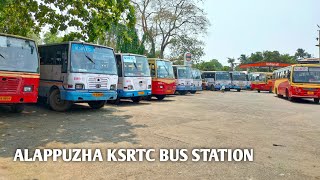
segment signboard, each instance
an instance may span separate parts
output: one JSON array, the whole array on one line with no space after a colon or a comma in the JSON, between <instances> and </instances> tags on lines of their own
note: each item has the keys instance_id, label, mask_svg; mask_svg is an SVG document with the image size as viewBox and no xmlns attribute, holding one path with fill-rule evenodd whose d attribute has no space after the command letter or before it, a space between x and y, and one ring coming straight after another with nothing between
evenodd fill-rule
<instances>
[{"instance_id":1,"label":"signboard","mask_svg":"<svg viewBox=\"0 0 320 180\"><path fill-rule=\"evenodd\" d=\"M133 63L131 62L136 63L136 57L134 56L123 56L123 61L126 62Z\"/></svg>"},{"instance_id":2,"label":"signboard","mask_svg":"<svg viewBox=\"0 0 320 180\"><path fill-rule=\"evenodd\" d=\"M308 67L294 67L294 71L308 71Z\"/></svg>"},{"instance_id":3,"label":"signboard","mask_svg":"<svg viewBox=\"0 0 320 180\"><path fill-rule=\"evenodd\" d=\"M184 55L184 65L190 66L191 68L192 64L192 54L188 52L187 51Z\"/></svg>"}]
</instances>

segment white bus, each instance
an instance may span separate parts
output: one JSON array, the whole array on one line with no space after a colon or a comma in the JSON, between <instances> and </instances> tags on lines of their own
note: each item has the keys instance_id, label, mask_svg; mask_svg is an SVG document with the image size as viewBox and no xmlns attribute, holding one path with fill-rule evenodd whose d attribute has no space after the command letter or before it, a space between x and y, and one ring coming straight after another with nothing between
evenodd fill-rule
<instances>
[{"instance_id":1,"label":"white bus","mask_svg":"<svg viewBox=\"0 0 320 180\"><path fill-rule=\"evenodd\" d=\"M203 77L205 80L206 85L206 89L213 90L211 91L218 90L219 90L223 88L228 91L229 90L232 88L231 81L231 76L229 72L225 71L203 71Z\"/></svg>"},{"instance_id":2,"label":"white bus","mask_svg":"<svg viewBox=\"0 0 320 180\"><path fill-rule=\"evenodd\" d=\"M71 107L73 103L81 102L82 103L88 103L90 107L97 109L102 108L107 100L117 99L117 91L116 93L118 79L115 55L113 49L108 47L80 42L67 42L65 43L39 46L41 71L40 79L39 96L46 98L50 108L56 111L66 111Z\"/></svg>"},{"instance_id":3,"label":"white bus","mask_svg":"<svg viewBox=\"0 0 320 180\"><path fill-rule=\"evenodd\" d=\"M152 82L150 72L150 70L147 57L141 55L131 54L116 54L117 65L118 69L118 76L119 76L117 93L118 91L118 96L116 100L110 101L113 103L119 103L120 99L125 99L130 98L134 102L139 102L143 96L151 96L151 86Z\"/></svg>"},{"instance_id":4,"label":"white bus","mask_svg":"<svg viewBox=\"0 0 320 180\"><path fill-rule=\"evenodd\" d=\"M193 94L197 92L195 91L202 91L202 82L201 71L199 69L193 68L192 67L192 72L193 82L195 89L190 92Z\"/></svg>"},{"instance_id":5,"label":"white bus","mask_svg":"<svg viewBox=\"0 0 320 180\"><path fill-rule=\"evenodd\" d=\"M232 83L232 89L234 89L238 91L239 93L242 89L243 90L247 89L248 81L246 73L237 71L233 71L231 72L230 72Z\"/></svg>"},{"instance_id":6,"label":"white bus","mask_svg":"<svg viewBox=\"0 0 320 180\"><path fill-rule=\"evenodd\" d=\"M176 93L177 91L180 95L184 95L186 94L190 91L194 89L190 88L193 86L193 80L192 76L191 67L183 65L174 65L173 68L176 80Z\"/></svg>"}]
</instances>

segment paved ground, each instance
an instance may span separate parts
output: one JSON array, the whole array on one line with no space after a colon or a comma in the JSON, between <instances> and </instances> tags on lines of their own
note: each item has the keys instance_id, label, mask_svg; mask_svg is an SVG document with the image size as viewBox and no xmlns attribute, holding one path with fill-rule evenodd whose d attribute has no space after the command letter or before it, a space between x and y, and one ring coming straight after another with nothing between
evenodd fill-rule
<instances>
[{"instance_id":1,"label":"paved ground","mask_svg":"<svg viewBox=\"0 0 320 180\"><path fill-rule=\"evenodd\" d=\"M50 111L46 107L37 105L28 106L25 112L20 115L8 113L5 108L0 109L0 179L125 179L266 179L320 179L320 106L308 101L301 101L297 103L292 103L276 97L272 94L251 92L203 92L199 94L183 96L173 96L161 102L155 101L136 104L125 102L118 106L107 106L101 110L92 110L85 105L79 105L74 107L71 112L61 113ZM74 162L70 163L56 162L35 162L21 163L12 161L15 148L28 148L32 150L39 148L154 148L216 148L254 148L254 162L181 162L177 163L169 162L131 162L127 163L113 162Z\"/></svg>"}]
</instances>

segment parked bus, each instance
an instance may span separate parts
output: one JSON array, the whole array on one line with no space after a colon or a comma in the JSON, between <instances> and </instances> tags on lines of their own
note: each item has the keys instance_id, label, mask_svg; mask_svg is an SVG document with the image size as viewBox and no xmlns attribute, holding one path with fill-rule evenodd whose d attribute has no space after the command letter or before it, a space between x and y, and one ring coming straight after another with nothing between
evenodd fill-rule
<instances>
[{"instance_id":1,"label":"parked bus","mask_svg":"<svg viewBox=\"0 0 320 180\"><path fill-rule=\"evenodd\" d=\"M177 91L180 95L184 95L191 91L195 90L192 88L193 84L193 79L191 69L191 67L183 65L174 65L173 68L176 80L176 93Z\"/></svg>"},{"instance_id":2,"label":"parked bus","mask_svg":"<svg viewBox=\"0 0 320 180\"><path fill-rule=\"evenodd\" d=\"M96 109L102 108L107 100L113 100L117 98L117 91L116 93L118 79L115 55L113 49L108 47L80 42L68 42L64 43L39 46L41 69L39 96L46 98L50 108L56 111L66 111L71 107L73 103L81 102L82 103L88 103L91 108Z\"/></svg>"},{"instance_id":3,"label":"parked bus","mask_svg":"<svg viewBox=\"0 0 320 180\"><path fill-rule=\"evenodd\" d=\"M0 105L9 105L13 112L22 112L24 109L24 104L29 103L36 103L38 96L39 76L40 78L39 69L39 60L37 47L35 41L27 38L4 34L0 34Z\"/></svg>"},{"instance_id":4,"label":"parked bus","mask_svg":"<svg viewBox=\"0 0 320 180\"><path fill-rule=\"evenodd\" d=\"M243 90L247 89L247 82L248 82L247 78L246 73L237 71L234 71L230 72L232 83L231 88L237 90L239 93L242 89Z\"/></svg>"},{"instance_id":5,"label":"parked bus","mask_svg":"<svg viewBox=\"0 0 320 180\"><path fill-rule=\"evenodd\" d=\"M175 79L172 64L173 63L168 60L153 58L152 59L148 59L149 64L151 73L152 81L152 96L149 96L148 100L152 98L150 97L155 96L158 100L162 100L168 95L174 94L176 90Z\"/></svg>"},{"instance_id":6,"label":"parked bus","mask_svg":"<svg viewBox=\"0 0 320 180\"><path fill-rule=\"evenodd\" d=\"M193 83L195 88L196 89L190 92L193 94L195 94L197 90L198 91L202 91L202 82L201 71L199 69L193 68L192 67L192 71Z\"/></svg>"},{"instance_id":7,"label":"parked bus","mask_svg":"<svg viewBox=\"0 0 320 180\"><path fill-rule=\"evenodd\" d=\"M118 73L119 78L118 82L117 91L118 95L116 100L113 100L113 103L119 103L120 99L126 99L130 98L134 102L140 102L141 98L145 96L151 96L151 81L150 70L148 60L145 56L133 54L116 54Z\"/></svg>"},{"instance_id":8,"label":"parked bus","mask_svg":"<svg viewBox=\"0 0 320 180\"><path fill-rule=\"evenodd\" d=\"M293 65L274 71L273 75L275 79L273 92L279 97L285 97L289 100L293 100L297 98L313 98L315 103L319 103L320 93L320 64L297 64Z\"/></svg>"},{"instance_id":9,"label":"parked bus","mask_svg":"<svg viewBox=\"0 0 320 180\"><path fill-rule=\"evenodd\" d=\"M204 71L203 74L207 82L207 89L209 89L213 91L215 90L219 90L223 88L227 91L231 89L232 88L231 81L231 76L229 72L225 71Z\"/></svg>"},{"instance_id":10,"label":"parked bus","mask_svg":"<svg viewBox=\"0 0 320 180\"><path fill-rule=\"evenodd\" d=\"M203 71L202 73L203 85L203 89L210 90L213 85L214 88L214 84L215 72L213 71Z\"/></svg>"},{"instance_id":11,"label":"parked bus","mask_svg":"<svg viewBox=\"0 0 320 180\"><path fill-rule=\"evenodd\" d=\"M261 73L256 73L255 78L252 82L251 85L251 89L253 90L257 90L258 94L259 93L262 91L267 91L271 93L272 91L273 86L272 73L264 72L259 72Z\"/></svg>"}]
</instances>

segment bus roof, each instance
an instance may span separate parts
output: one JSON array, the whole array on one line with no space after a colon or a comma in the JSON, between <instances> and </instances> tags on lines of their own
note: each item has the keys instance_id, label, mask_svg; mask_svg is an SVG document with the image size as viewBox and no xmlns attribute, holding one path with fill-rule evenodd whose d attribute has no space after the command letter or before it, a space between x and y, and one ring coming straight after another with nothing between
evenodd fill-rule
<instances>
[{"instance_id":1,"label":"bus roof","mask_svg":"<svg viewBox=\"0 0 320 180\"><path fill-rule=\"evenodd\" d=\"M58 43L53 43L49 44L39 45L39 47L53 46L56 45L63 45L71 43L77 43L82 44L95 46L102 47L114 50L113 48L106 46L96 44L84 42L76 41L68 41L64 42Z\"/></svg>"},{"instance_id":2,"label":"bus roof","mask_svg":"<svg viewBox=\"0 0 320 180\"><path fill-rule=\"evenodd\" d=\"M16 35L8 34L4 33L0 33L0 36L4 36L16 38L28 40L36 42L35 41L35 40L30 38Z\"/></svg>"},{"instance_id":3,"label":"bus roof","mask_svg":"<svg viewBox=\"0 0 320 180\"><path fill-rule=\"evenodd\" d=\"M122 55L133 56L146 57L145 55L134 54L130 53L114 53L117 55Z\"/></svg>"}]
</instances>

